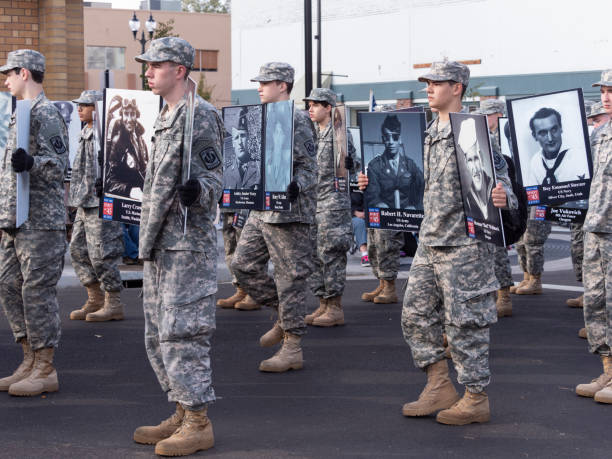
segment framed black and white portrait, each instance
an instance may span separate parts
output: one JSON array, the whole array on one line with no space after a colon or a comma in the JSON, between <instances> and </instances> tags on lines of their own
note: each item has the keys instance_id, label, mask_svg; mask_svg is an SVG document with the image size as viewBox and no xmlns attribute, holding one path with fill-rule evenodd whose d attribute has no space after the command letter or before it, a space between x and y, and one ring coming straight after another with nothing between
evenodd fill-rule
<instances>
[{"instance_id":1,"label":"framed black and white portrait","mask_svg":"<svg viewBox=\"0 0 612 459\"><path fill-rule=\"evenodd\" d=\"M222 207L238 209L255 209L260 207L262 188L263 109L263 105L245 105L239 106L224 107L222 111L224 125L226 132L223 149L223 194Z\"/></svg>"},{"instance_id":2,"label":"framed black and white portrait","mask_svg":"<svg viewBox=\"0 0 612 459\"><path fill-rule=\"evenodd\" d=\"M460 113L450 113L450 119L460 179L463 204L466 220L466 231L468 236L501 246L505 244L500 210L493 205L491 194L496 185L493 155L490 142L488 125L486 115L480 115Z\"/></svg>"},{"instance_id":3,"label":"framed black and white portrait","mask_svg":"<svg viewBox=\"0 0 612 459\"><path fill-rule=\"evenodd\" d=\"M361 155L363 171L368 177L369 182L364 194L365 208L368 214L366 221L368 227L383 229L406 231L413 231L418 229L423 218L423 197L424 187L423 164L423 146L425 126L425 113L395 112L360 112L358 116L361 139Z\"/></svg>"},{"instance_id":4,"label":"framed black and white portrait","mask_svg":"<svg viewBox=\"0 0 612 459\"><path fill-rule=\"evenodd\" d=\"M154 134L154 124L161 107L161 98L150 91L143 91L108 88L104 90L104 151L103 204L101 208L101 218L116 220L128 224L139 224L143 186Z\"/></svg>"},{"instance_id":5,"label":"framed black and white portrait","mask_svg":"<svg viewBox=\"0 0 612 459\"><path fill-rule=\"evenodd\" d=\"M265 104L265 136L264 143L265 147L264 158L264 191L265 195L264 210L270 210L281 211L290 209L290 204L286 191L292 177L293 155L293 137L294 131L293 118L294 104L292 100Z\"/></svg>"},{"instance_id":6,"label":"framed black and white portrait","mask_svg":"<svg viewBox=\"0 0 612 459\"><path fill-rule=\"evenodd\" d=\"M0 152L4 152L8 139L8 135L9 125L12 113L14 109L15 100L10 93L6 92L0 92Z\"/></svg>"},{"instance_id":7,"label":"framed black and white portrait","mask_svg":"<svg viewBox=\"0 0 612 459\"><path fill-rule=\"evenodd\" d=\"M348 192L348 171L345 166L345 162L348 152L349 145L346 120L347 118L347 109L343 104L339 104L332 109L333 153L334 157L334 170L335 177L334 181L335 185L334 189L339 192Z\"/></svg>"},{"instance_id":8,"label":"framed black and white portrait","mask_svg":"<svg viewBox=\"0 0 612 459\"><path fill-rule=\"evenodd\" d=\"M512 136L515 161L528 197L529 204L552 205L574 200L587 199L592 175L592 164L588 131L583 106L582 90L578 88L570 90L532 96L512 100L508 102L509 119Z\"/></svg>"},{"instance_id":9,"label":"framed black and white portrait","mask_svg":"<svg viewBox=\"0 0 612 459\"><path fill-rule=\"evenodd\" d=\"M66 181L70 181L72 164L76 156L79 144L80 133L83 125L80 120L78 113L78 104L76 104L71 101L53 101L53 103L58 109L63 118L67 128L69 143L68 147L69 155L69 171L65 179Z\"/></svg>"}]
</instances>

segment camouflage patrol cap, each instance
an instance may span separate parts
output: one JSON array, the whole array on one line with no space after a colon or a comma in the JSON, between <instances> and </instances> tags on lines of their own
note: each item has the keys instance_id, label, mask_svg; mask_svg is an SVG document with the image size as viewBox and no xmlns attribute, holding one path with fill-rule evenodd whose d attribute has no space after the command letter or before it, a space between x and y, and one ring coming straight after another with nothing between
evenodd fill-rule
<instances>
[{"instance_id":1,"label":"camouflage patrol cap","mask_svg":"<svg viewBox=\"0 0 612 459\"><path fill-rule=\"evenodd\" d=\"M431 64L430 72L418 78L418 81L424 82L431 81L453 81L461 83L467 86L469 82L470 70L466 65L455 61L446 61L436 62Z\"/></svg>"},{"instance_id":2,"label":"camouflage patrol cap","mask_svg":"<svg viewBox=\"0 0 612 459\"><path fill-rule=\"evenodd\" d=\"M336 94L329 89L325 88L313 88L310 93L309 97L302 99L305 101L322 102L326 102L332 106L336 106Z\"/></svg>"},{"instance_id":3,"label":"camouflage patrol cap","mask_svg":"<svg viewBox=\"0 0 612 459\"><path fill-rule=\"evenodd\" d=\"M601 102L597 102L593 104L592 104L588 110L587 111L587 118L595 117L595 116L608 114L608 113L604 108L602 103Z\"/></svg>"},{"instance_id":4,"label":"camouflage patrol cap","mask_svg":"<svg viewBox=\"0 0 612 459\"><path fill-rule=\"evenodd\" d=\"M260 67L259 74L250 80L256 82L282 81L288 83L294 83L294 70L292 66L287 63L281 62L269 62Z\"/></svg>"},{"instance_id":5,"label":"camouflage patrol cap","mask_svg":"<svg viewBox=\"0 0 612 459\"><path fill-rule=\"evenodd\" d=\"M32 71L45 72L45 57L40 52L29 49L20 49L8 53L6 64L0 68L0 73L4 74L15 68L24 68Z\"/></svg>"},{"instance_id":6,"label":"camouflage patrol cap","mask_svg":"<svg viewBox=\"0 0 612 459\"><path fill-rule=\"evenodd\" d=\"M499 99L489 99L481 101L479 111L481 114L488 115L498 113L504 114L506 106L505 102Z\"/></svg>"},{"instance_id":7,"label":"camouflage patrol cap","mask_svg":"<svg viewBox=\"0 0 612 459\"><path fill-rule=\"evenodd\" d=\"M102 94L100 91L92 90L86 90L81 93L78 99L72 100L73 103L80 104L87 104L92 105L96 102L102 100Z\"/></svg>"},{"instance_id":8,"label":"camouflage patrol cap","mask_svg":"<svg viewBox=\"0 0 612 459\"><path fill-rule=\"evenodd\" d=\"M612 87L612 69L608 69L603 71L602 72L600 81L592 84L592 87L601 86L603 86Z\"/></svg>"},{"instance_id":9,"label":"camouflage patrol cap","mask_svg":"<svg viewBox=\"0 0 612 459\"><path fill-rule=\"evenodd\" d=\"M135 60L140 63L155 62L173 62L184 66L190 70L193 66L195 51L191 44L182 38L174 37L164 37L152 41L147 51L143 54L136 56Z\"/></svg>"}]
</instances>

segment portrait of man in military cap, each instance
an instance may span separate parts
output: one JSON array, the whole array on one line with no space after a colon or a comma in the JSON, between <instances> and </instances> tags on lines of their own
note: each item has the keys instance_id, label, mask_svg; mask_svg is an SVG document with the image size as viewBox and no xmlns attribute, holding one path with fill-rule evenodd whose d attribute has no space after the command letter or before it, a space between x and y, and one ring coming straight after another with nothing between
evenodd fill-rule
<instances>
[{"instance_id":1,"label":"portrait of man in military cap","mask_svg":"<svg viewBox=\"0 0 612 459\"><path fill-rule=\"evenodd\" d=\"M423 115L419 113L405 113L360 113L360 126L363 138L362 147L363 159L369 179L369 185L363 194L367 207L402 209L423 209L424 179L422 169L422 129L419 128Z\"/></svg>"},{"instance_id":2,"label":"portrait of man in military cap","mask_svg":"<svg viewBox=\"0 0 612 459\"><path fill-rule=\"evenodd\" d=\"M78 114L77 105L70 101L54 101L53 104L57 107L65 122L68 131L69 141L69 146L68 144L70 166L71 168L78 148L79 138L82 126ZM70 179L69 175L66 179Z\"/></svg>"},{"instance_id":3,"label":"portrait of man in military cap","mask_svg":"<svg viewBox=\"0 0 612 459\"><path fill-rule=\"evenodd\" d=\"M457 160L461 183L464 206L464 210L467 216L479 221L492 221L499 222L499 212L492 203L491 192L495 185L494 175L488 141L486 120L483 115L451 114L451 120L457 155Z\"/></svg>"},{"instance_id":4,"label":"portrait of man in military cap","mask_svg":"<svg viewBox=\"0 0 612 459\"><path fill-rule=\"evenodd\" d=\"M550 187L567 182L589 180L590 176L588 154L588 132L584 131L586 122L583 118L581 95L577 89L510 100L511 110L509 114L513 122L516 145L515 156L517 152L524 187L543 186Z\"/></svg>"},{"instance_id":5,"label":"portrait of man in military cap","mask_svg":"<svg viewBox=\"0 0 612 459\"><path fill-rule=\"evenodd\" d=\"M261 141L262 107L257 105L250 106L228 107L223 111L224 124L227 134L224 144L224 166L223 189L257 189L261 181Z\"/></svg>"},{"instance_id":6,"label":"portrait of man in military cap","mask_svg":"<svg viewBox=\"0 0 612 459\"><path fill-rule=\"evenodd\" d=\"M159 97L147 91L122 90L118 89L107 89L105 99L105 148L104 193L137 201L141 200L147 165L153 132L153 124L155 117L159 112Z\"/></svg>"},{"instance_id":7,"label":"portrait of man in military cap","mask_svg":"<svg viewBox=\"0 0 612 459\"><path fill-rule=\"evenodd\" d=\"M336 177L342 177L346 178L348 175L348 171L345 166L345 160L347 155L348 147L346 124L346 109L344 105L338 105L333 109L332 122L333 126L334 148L335 172Z\"/></svg>"}]
</instances>

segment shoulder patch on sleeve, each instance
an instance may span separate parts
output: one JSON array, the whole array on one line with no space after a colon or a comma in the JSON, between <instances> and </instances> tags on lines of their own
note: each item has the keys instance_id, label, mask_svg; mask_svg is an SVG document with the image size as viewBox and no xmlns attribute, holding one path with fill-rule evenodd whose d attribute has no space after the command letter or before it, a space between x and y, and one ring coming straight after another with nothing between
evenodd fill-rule
<instances>
[{"instance_id":1,"label":"shoulder patch on sleeve","mask_svg":"<svg viewBox=\"0 0 612 459\"><path fill-rule=\"evenodd\" d=\"M214 148L212 147L207 147L200 151L199 154L203 161L206 168L210 170L214 169L221 165L221 161Z\"/></svg>"},{"instance_id":2,"label":"shoulder patch on sleeve","mask_svg":"<svg viewBox=\"0 0 612 459\"><path fill-rule=\"evenodd\" d=\"M62 136L57 135L50 138L49 141L52 146L57 154L62 154L66 152L66 147L61 137Z\"/></svg>"},{"instance_id":3,"label":"shoulder patch on sleeve","mask_svg":"<svg viewBox=\"0 0 612 459\"><path fill-rule=\"evenodd\" d=\"M494 151L493 152L494 162L494 166L497 171L502 170L503 168L507 166L506 162L502 155Z\"/></svg>"},{"instance_id":4,"label":"shoulder patch on sleeve","mask_svg":"<svg viewBox=\"0 0 612 459\"><path fill-rule=\"evenodd\" d=\"M304 146L310 156L314 156L316 152L315 146L313 140L310 139L305 142L304 141Z\"/></svg>"}]
</instances>

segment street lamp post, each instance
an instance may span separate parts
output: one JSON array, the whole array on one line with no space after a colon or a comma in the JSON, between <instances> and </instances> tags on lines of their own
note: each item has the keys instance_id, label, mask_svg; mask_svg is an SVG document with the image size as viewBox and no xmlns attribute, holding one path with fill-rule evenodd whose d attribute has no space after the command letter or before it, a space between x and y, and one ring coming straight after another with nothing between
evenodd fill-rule
<instances>
[{"instance_id":1,"label":"street lamp post","mask_svg":"<svg viewBox=\"0 0 612 459\"><path fill-rule=\"evenodd\" d=\"M156 22L153 18L151 13L149 19L145 23L145 27L148 31L149 37L147 40L145 37L145 33L144 28L140 39L137 39L137 33L140 28L140 22L136 16L134 11L133 17L129 22L130 31L132 31L134 40L138 41L141 45L141 54L144 54L145 50L145 44L153 39L153 34L157 26ZM142 67L142 71L141 75L142 79L142 89L145 90L145 65L143 62Z\"/></svg>"}]
</instances>

